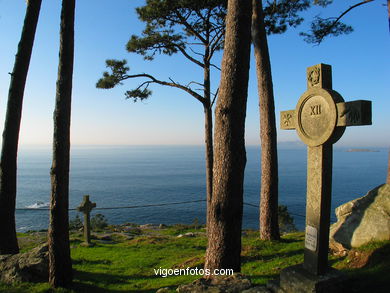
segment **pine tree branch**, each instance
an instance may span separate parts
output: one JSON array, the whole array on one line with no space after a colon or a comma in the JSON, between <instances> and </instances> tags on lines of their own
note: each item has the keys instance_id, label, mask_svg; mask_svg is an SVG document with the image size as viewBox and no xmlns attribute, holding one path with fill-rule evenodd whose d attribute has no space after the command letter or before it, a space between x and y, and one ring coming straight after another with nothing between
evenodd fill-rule
<instances>
[{"instance_id":1,"label":"pine tree branch","mask_svg":"<svg viewBox=\"0 0 390 293\"><path fill-rule=\"evenodd\" d=\"M364 4L366 4L370 2L372 2L375 0L366 0L353 5L346 10L337 17L330 26L326 29L324 33L319 39L317 42L318 45L322 42L325 37L326 36L328 35L340 20L343 17L350 11L355 8Z\"/></svg>"},{"instance_id":2,"label":"pine tree branch","mask_svg":"<svg viewBox=\"0 0 390 293\"><path fill-rule=\"evenodd\" d=\"M123 81L127 79L136 78L142 77L150 79L149 83L154 83L162 85L167 86L178 88L188 93L194 97L196 99L204 105L204 101L203 97L194 91L187 87L171 80L171 82L163 81L158 79L151 75L143 73L143 74L128 75L124 75L121 79L121 81ZM144 84L146 83L148 82L144 82Z\"/></svg>"},{"instance_id":3,"label":"pine tree branch","mask_svg":"<svg viewBox=\"0 0 390 293\"><path fill-rule=\"evenodd\" d=\"M204 63L203 63L189 55L185 50L185 49L180 46L176 46L176 47L187 59L201 67L204 68Z\"/></svg>"},{"instance_id":4,"label":"pine tree branch","mask_svg":"<svg viewBox=\"0 0 390 293\"><path fill-rule=\"evenodd\" d=\"M185 86L189 88L191 84L195 84L200 86L204 88L204 84L198 82L192 81L190 82ZM204 89L199 89L202 90Z\"/></svg>"},{"instance_id":5,"label":"pine tree branch","mask_svg":"<svg viewBox=\"0 0 390 293\"><path fill-rule=\"evenodd\" d=\"M204 21L202 22L208 22L209 20L209 18L206 18L202 13L201 14L199 10L196 10L195 12L198 17Z\"/></svg>"},{"instance_id":6,"label":"pine tree branch","mask_svg":"<svg viewBox=\"0 0 390 293\"><path fill-rule=\"evenodd\" d=\"M204 58L204 54L197 52L190 47L189 48L193 53L202 57L203 58Z\"/></svg>"},{"instance_id":7,"label":"pine tree branch","mask_svg":"<svg viewBox=\"0 0 390 293\"><path fill-rule=\"evenodd\" d=\"M216 92L212 95L214 96L212 101L211 103L211 106L210 107L212 108L215 102L219 92L219 88L217 88Z\"/></svg>"},{"instance_id":8,"label":"pine tree branch","mask_svg":"<svg viewBox=\"0 0 390 293\"><path fill-rule=\"evenodd\" d=\"M217 37L218 38L214 40L214 37L212 40L210 50L210 54L208 58L208 60L209 62L212 58L215 52L218 48L220 45L221 39L223 38L224 34L223 30L222 29Z\"/></svg>"},{"instance_id":9,"label":"pine tree branch","mask_svg":"<svg viewBox=\"0 0 390 293\"><path fill-rule=\"evenodd\" d=\"M221 68L217 66L214 64L210 63L210 66L213 67L218 70L221 71Z\"/></svg>"},{"instance_id":10,"label":"pine tree branch","mask_svg":"<svg viewBox=\"0 0 390 293\"><path fill-rule=\"evenodd\" d=\"M215 46L219 44L221 39L223 38L224 34L224 27L219 27L212 31L215 31L214 36L211 38L210 43L211 44L213 45L211 46Z\"/></svg>"},{"instance_id":11,"label":"pine tree branch","mask_svg":"<svg viewBox=\"0 0 390 293\"><path fill-rule=\"evenodd\" d=\"M193 28L181 14L176 10L175 13L176 15L189 32L190 32L199 39L202 43L206 43L206 40L195 30Z\"/></svg>"}]
</instances>

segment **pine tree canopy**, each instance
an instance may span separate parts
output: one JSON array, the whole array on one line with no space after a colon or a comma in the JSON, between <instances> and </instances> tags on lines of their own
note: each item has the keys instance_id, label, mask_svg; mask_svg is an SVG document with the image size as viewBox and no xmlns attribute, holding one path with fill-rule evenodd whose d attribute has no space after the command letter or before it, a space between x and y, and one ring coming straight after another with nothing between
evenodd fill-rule
<instances>
[{"instance_id":1,"label":"pine tree canopy","mask_svg":"<svg viewBox=\"0 0 390 293\"><path fill-rule=\"evenodd\" d=\"M140 35L131 35L126 47L128 52L142 55L145 60L152 61L158 53L170 56L180 52L185 58L203 69L209 67L219 68L211 62L215 52L222 50L224 45L225 21L228 0L146 0L146 4L135 9L140 20L145 23L145 28ZM332 4L333 0L294 0L290 1L283 0L266 1L264 8L264 21L267 34L282 34L290 27L297 27L305 20L300 14L314 5L325 7ZM106 65L112 72L103 72L103 77L95 84L99 88L111 89L126 79L139 77L149 79L136 88L126 92L126 98L132 98L136 102L138 98L142 100L148 98L152 93L147 87L152 83L177 87L189 93L197 99L204 102L196 90L191 88L189 84L196 84L203 87L202 83L192 82L187 85L182 85L172 81L163 81L147 74L128 75L129 68L124 60L107 60ZM353 28L339 21L341 17L337 18L322 18L318 16L312 20L309 31L300 33L306 42L318 44L327 36L351 33ZM356 5L373 1L374 0L366 0Z\"/></svg>"}]
</instances>

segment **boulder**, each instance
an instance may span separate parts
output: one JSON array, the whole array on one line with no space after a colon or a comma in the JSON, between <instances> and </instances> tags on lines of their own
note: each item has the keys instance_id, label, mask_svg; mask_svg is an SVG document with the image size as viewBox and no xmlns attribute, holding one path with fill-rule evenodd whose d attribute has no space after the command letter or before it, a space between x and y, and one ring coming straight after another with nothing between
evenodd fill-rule
<instances>
[{"instance_id":1,"label":"boulder","mask_svg":"<svg viewBox=\"0 0 390 293\"><path fill-rule=\"evenodd\" d=\"M159 227L159 225L153 224L142 224L144 225L139 225L139 229L158 229Z\"/></svg>"},{"instance_id":2,"label":"boulder","mask_svg":"<svg viewBox=\"0 0 390 293\"><path fill-rule=\"evenodd\" d=\"M346 203L336 208L336 214L338 221L330 227L330 248L337 251L347 248L348 249L361 246L371 241L390 240L390 184L383 184L370 191L364 196Z\"/></svg>"},{"instance_id":3,"label":"boulder","mask_svg":"<svg viewBox=\"0 0 390 293\"><path fill-rule=\"evenodd\" d=\"M196 236L195 233L191 232L189 232L184 234L180 234L176 237L178 238L187 237L195 237Z\"/></svg>"},{"instance_id":4,"label":"boulder","mask_svg":"<svg viewBox=\"0 0 390 293\"><path fill-rule=\"evenodd\" d=\"M27 252L13 255L0 255L0 281L5 283L24 282L48 282L48 246L46 243Z\"/></svg>"}]
</instances>

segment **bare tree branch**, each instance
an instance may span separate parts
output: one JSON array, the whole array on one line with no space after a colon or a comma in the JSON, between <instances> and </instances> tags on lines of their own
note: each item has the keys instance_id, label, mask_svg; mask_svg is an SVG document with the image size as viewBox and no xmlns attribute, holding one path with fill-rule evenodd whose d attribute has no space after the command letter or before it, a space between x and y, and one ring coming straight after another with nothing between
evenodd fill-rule
<instances>
[{"instance_id":1,"label":"bare tree branch","mask_svg":"<svg viewBox=\"0 0 390 293\"><path fill-rule=\"evenodd\" d=\"M215 46L219 44L221 39L223 38L224 34L224 27L219 27L218 29L212 30L216 32L215 33L211 40L210 39L210 44L214 44L211 46Z\"/></svg>"},{"instance_id":2,"label":"bare tree branch","mask_svg":"<svg viewBox=\"0 0 390 293\"><path fill-rule=\"evenodd\" d=\"M202 58L204 58L204 54L194 51L190 46L189 48L193 53L197 55L202 56Z\"/></svg>"},{"instance_id":3,"label":"bare tree branch","mask_svg":"<svg viewBox=\"0 0 390 293\"><path fill-rule=\"evenodd\" d=\"M147 89L151 82L152 83L154 82L152 81L146 81L142 83L134 90L140 90L144 85L146 90Z\"/></svg>"},{"instance_id":4,"label":"bare tree branch","mask_svg":"<svg viewBox=\"0 0 390 293\"><path fill-rule=\"evenodd\" d=\"M208 60L209 61L211 60L213 56L217 49L221 44L220 42L224 35L224 33L225 32L221 31L216 40L212 42L212 44L210 50L210 54Z\"/></svg>"},{"instance_id":5,"label":"bare tree branch","mask_svg":"<svg viewBox=\"0 0 390 293\"><path fill-rule=\"evenodd\" d=\"M189 88L191 84L194 84L204 87L204 84L198 82L192 81L190 82L185 86ZM201 90L203 90L202 88Z\"/></svg>"},{"instance_id":6,"label":"bare tree branch","mask_svg":"<svg viewBox=\"0 0 390 293\"><path fill-rule=\"evenodd\" d=\"M221 71L221 68L215 65L216 64L211 64L210 62L210 66L213 67L218 70Z\"/></svg>"},{"instance_id":7,"label":"bare tree branch","mask_svg":"<svg viewBox=\"0 0 390 293\"><path fill-rule=\"evenodd\" d=\"M214 96L212 101L211 104L211 108L212 108L215 102L219 92L219 88L217 88L216 92L212 95Z\"/></svg>"}]
</instances>

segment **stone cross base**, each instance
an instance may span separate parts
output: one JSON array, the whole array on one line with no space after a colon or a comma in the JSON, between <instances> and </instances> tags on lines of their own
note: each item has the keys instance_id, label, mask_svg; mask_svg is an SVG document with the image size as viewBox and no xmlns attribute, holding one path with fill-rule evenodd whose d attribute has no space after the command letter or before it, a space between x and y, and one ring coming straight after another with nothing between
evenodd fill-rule
<instances>
[{"instance_id":1,"label":"stone cross base","mask_svg":"<svg viewBox=\"0 0 390 293\"><path fill-rule=\"evenodd\" d=\"M85 242L85 241L81 243L80 242L80 246L85 247L91 247L95 246L95 244L91 242Z\"/></svg>"},{"instance_id":2,"label":"stone cross base","mask_svg":"<svg viewBox=\"0 0 390 293\"><path fill-rule=\"evenodd\" d=\"M275 293L341 293L346 291L342 284L346 282L346 276L337 270L330 268L326 274L318 276L308 273L306 269L304 269L302 264L289 267L281 271L279 281L272 281L266 285Z\"/></svg>"}]
</instances>

